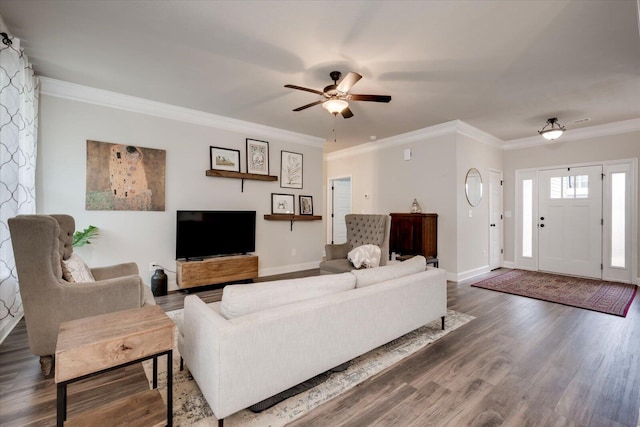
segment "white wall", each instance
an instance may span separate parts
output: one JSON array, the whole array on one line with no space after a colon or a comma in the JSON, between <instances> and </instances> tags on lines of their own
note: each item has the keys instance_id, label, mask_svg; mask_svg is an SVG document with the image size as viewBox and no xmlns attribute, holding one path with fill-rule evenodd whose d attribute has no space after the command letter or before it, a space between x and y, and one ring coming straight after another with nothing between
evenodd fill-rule
<instances>
[{"instance_id":1,"label":"white wall","mask_svg":"<svg viewBox=\"0 0 640 427\"><path fill-rule=\"evenodd\" d=\"M259 132L249 134L91 104L43 94L41 98L37 174L37 213L66 213L75 217L77 230L92 224L100 228L100 236L92 245L76 250L92 267L130 261L137 263L143 277L149 282L149 263L155 261L171 270L175 270L175 232L176 210L188 209L257 210L256 248L261 276L318 267L324 243L322 221L296 222L291 232L289 221L265 221L262 216L271 212L271 193L294 193L298 205L298 195L312 195L314 203L314 212L324 212L322 188L322 146L292 143L290 132L278 140L276 130L267 138ZM86 153L86 139L166 150L166 210L162 212L134 211L85 211ZM245 137L269 141L271 175L279 175L280 150L303 153L304 177L303 190L280 188L279 182L246 181L241 193L241 180L206 177L205 170L209 168L209 145L241 150L242 171L245 171ZM176 289L175 274L169 274L169 289Z\"/></svg>"},{"instance_id":2,"label":"white wall","mask_svg":"<svg viewBox=\"0 0 640 427\"><path fill-rule=\"evenodd\" d=\"M502 162L501 150L463 132L471 128L462 122L455 121L392 138L378 141L325 155L327 177L351 176L353 184L353 213L380 213L409 212L412 201L416 198L425 213L438 213L438 256L441 268L447 270L449 280L458 280L462 274L488 268L488 237L489 211L488 198L484 196L480 205L473 209L475 213L472 219L468 217L469 206L464 193L464 179L469 168L474 167L480 170L486 184L490 168L500 169ZM405 149L411 149L411 160L404 160ZM369 195L369 199L364 198L365 193Z\"/></svg>"},{"instance_id":3,"label":"white wall","mask_svg":"<svg viewBox=\"0 0 640 427\"><path fill-rule=\"evenodd\" d=\"M490 218L489 185L490 170L502 170L502 150L495 146L488 145L466 135L457 135L456 170L457 224L457 267L456 271L460 279L468 277L489 271L489 228ZM470 168L476 168L480 172L483 186L483 195L477 207L471 207L468 202L464 191L466 174Z\"/></svg>"},{"instance_id":4,"label":"white wall","mask_svg":"<svg viewBox=\"0 0 640 427\"><path fill-rule=\"evenodd\" d=\"M557 143L512 150L504 151L504 210L515 213L515 171L519 169L538 168L553 166L574 164L635 158L640 158L640 132L635 131L624 133L571 141L559 139ZM511 218L505 218L505 262L515 262L514 250L515 238L515 222L516 218L512 216ZM638 241L640 241L640 216L639 214L638 234ZM640 252L639 254L638 265L640 265ZM639 206L640 213L640 198L638 198ZM640 184L635 187L640 189Z\"/></svg>"}]
</instances>

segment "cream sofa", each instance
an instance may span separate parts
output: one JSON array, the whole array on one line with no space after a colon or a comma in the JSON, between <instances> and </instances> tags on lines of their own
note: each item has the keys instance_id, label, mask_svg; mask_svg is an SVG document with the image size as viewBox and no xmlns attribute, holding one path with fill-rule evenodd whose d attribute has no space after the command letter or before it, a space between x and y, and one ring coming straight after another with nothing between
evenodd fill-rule
<instances>
[{"instance_id":1,"label":"cream sofa","mask_svg":"<svg viewBox=\"0 0 640 427\"><path fill-rule=\"evenodd\" d=\"M218 420L281 392L439 318L443 326L447 308L445 270L426 267L425 257L417 256L405 262L372 269L297 279L224 287L222 302L206 304L196 295L186 296L184 307L184 317L179 336L179 351Z\"/></svg>"}]
</instances>

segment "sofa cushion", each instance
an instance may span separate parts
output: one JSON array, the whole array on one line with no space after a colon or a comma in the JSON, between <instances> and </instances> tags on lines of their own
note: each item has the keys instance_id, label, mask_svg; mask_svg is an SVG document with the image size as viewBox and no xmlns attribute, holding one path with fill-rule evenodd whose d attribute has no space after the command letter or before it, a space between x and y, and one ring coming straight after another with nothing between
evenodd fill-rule
<instances>
[{"instance_id":1,"label":"sofa cushion","mask_svg":"<svg viewBox=\"0 0 640 427\"><path fill-rule=\"evenodd\" d=\"M403 262L371 269L359 270L354 270L349 273L356 277L356 287L362 287L389 280L405 276L423 271L426 269L426 261L425 257L418 255Z\"/></svg>"},{"instance_id":2,"label":"sofa cushion","mask_svg":"<svg viewBox=\"0 0 640 427\"><path fill-rule=\"evenodd\" d=\"M94 282L95 280L89 268L81 258L73 252L68 259L62 261L62 271L64 279L69 282Z\"/></svg>"},{"instance_id":3,"label":"sofa cushion","mask_svg":"<svg viewBox=\"0 0 640 427\"><path fill-rule=\"evenodd\" d=\"M269 282L225 286L221 302L220 311L225 318L229 319L287 304L344 291L355 288L355 277L349 273L318 276L304 278Z\"/></svg>"}]
</instances>

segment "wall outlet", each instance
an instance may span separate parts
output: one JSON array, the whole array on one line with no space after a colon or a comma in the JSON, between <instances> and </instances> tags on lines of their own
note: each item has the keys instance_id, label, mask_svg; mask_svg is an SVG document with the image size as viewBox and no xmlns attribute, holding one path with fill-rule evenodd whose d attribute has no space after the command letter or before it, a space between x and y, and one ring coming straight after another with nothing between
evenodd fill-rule
<instances>
[{"instance_id":1,"label":"wall outlet","mask_svg":"<svg viewBox=\"0 0 640 427\"><path fill-rule=\"evenodd\" d=\"M154 272L156 268L157 262L153 261L149 263L149 270L150 272Z\"/></svg>"}]
</instances>

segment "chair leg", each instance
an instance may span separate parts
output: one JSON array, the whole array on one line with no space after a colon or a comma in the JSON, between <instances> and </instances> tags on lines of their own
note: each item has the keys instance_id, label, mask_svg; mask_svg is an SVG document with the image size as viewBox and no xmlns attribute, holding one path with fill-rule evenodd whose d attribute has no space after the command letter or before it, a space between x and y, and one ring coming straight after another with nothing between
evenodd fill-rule
<instances>
[{"instance_id":1,"label":"chair leg","mask_svg":"<svg viewBox=\"0 0 640 427\"><path fill-rule=\"evenodd\" d=\"M218 420L218 427L223 427L224 424L223 419L219 419L221 420Z\"/></svg>"},{"instance_id":2,"label":"chair leg","mask_svg":"<svg viewBox=\"0 0 640 427\"><path fill-rule=\"evenodd\" d=\"M182 371L184 370L184 361L181 355L180 357L180 366L179 370Z\"/></svg>"},{"instance_id":3,"label":"chair leg","mask_svg":"<svg viewBox=\"0 0 640 427\"><path fill-rule=\"evenodd\" d=\"M441 319L441 326L442 330L445 330L445 316L442 316Z\"/></svg>"},{"instance_id":4,"label":"chair leg","mask_svg":"<svg viewBox=\"0 0 640 427\"><path fill-rule=\"evenodd\" d=\"M47 356L41 356L40 359L41 372L45 377L50 375L52 370L53 364L53 356L49 355Z\"/></svg>"}]
</instances>

